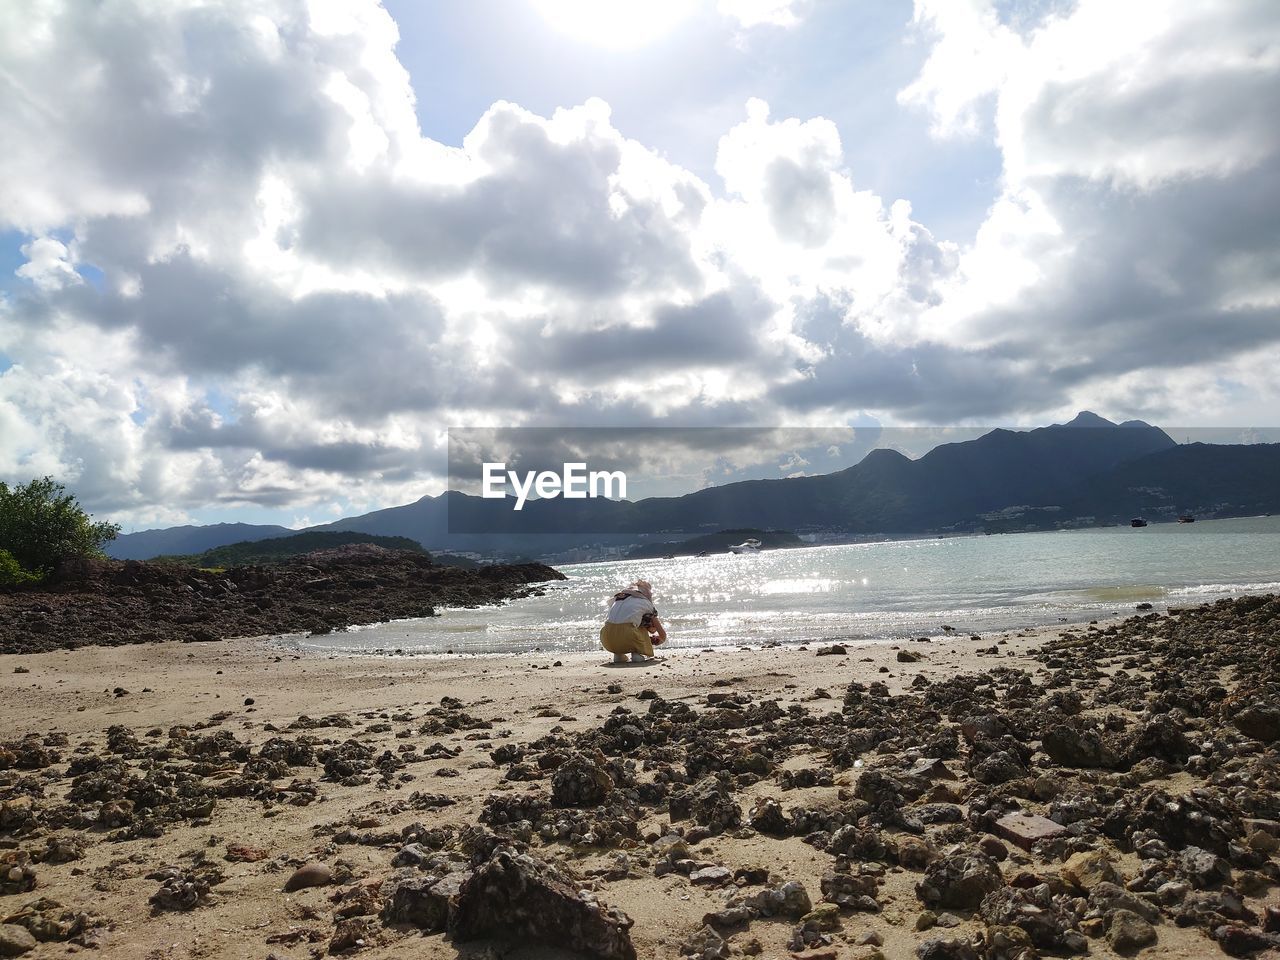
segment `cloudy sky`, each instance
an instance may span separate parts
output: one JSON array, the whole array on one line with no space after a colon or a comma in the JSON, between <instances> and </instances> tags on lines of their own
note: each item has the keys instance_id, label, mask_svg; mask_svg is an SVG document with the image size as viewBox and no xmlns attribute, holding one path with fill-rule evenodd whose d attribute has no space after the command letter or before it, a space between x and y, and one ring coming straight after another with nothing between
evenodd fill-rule
<instances>
[{"instance_id":1,"label":"cloudy sky","mask_svg":"<svg viewBox=\"0 0 1280 960\"><path fill-rule=\"evenodd\" d=\"M319 522L440 491L449 426L798 426L1042 424L1084 409L1173 425L1276 426L1280 407L1280 9L1274 1L930 0L855 4L841 0L316 0L16 0L0 9L0 480L53 474L127 529L194 521Z\"/></svg>"}]
</instances>

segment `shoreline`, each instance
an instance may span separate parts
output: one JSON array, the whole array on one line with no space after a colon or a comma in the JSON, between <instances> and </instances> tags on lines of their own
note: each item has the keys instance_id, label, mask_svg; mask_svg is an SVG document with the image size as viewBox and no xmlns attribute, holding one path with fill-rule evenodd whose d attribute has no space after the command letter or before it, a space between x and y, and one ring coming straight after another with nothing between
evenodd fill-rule
<instances>
[{"instance_id":1,"label":"shoreline","mask_svg":"<svg viewBox=\"0 0 1280 960\"><path fill-rule=\"evenodd\" d=\"M407 870L396 863L418 855L463 873L488 856L475 842L507 844L631 917L627 938L638 957L677 960L727 901L801 883L817 915L807 948L794 948L801 914L709 928L740 956L830 958L912 957L927 939L980 941L1001 925L961 894L929 892L955 856L979 866L1016 906L1036 877L1082 911L1043 907L1059 936L1086 938L1091 956L1110 957L1107 907L1061 878L1072 853L1097 854L1154 910L1155 957L1183 960L1218 954L1215 929L1230 920L1174 922L1183 902L1164 904L1142 885L1149 869L1128 832L1111 835L1111 810L1129 808L1135 830L1146 796L1219 796L1214 770L1245 770L1261 784L1277 776L1275 749L1245 740L1218 715L1211 685L1224 681L1244 704L1257 677L1242 674L1280 628L1280 598L1259 598L1167 616L918 642L847 645L844 656L786 647L675 654L645 667L611 668L603 651L478 658L323 656L274 649L263 638L74 649L0 656L0 739L22 765L0 764L0 857L24 856L34 888L0 890L0 920L45 896L70 914L68 940L96 944L113 960L299 960L326 954L383 960L409 955L434 960L487 956L488 939L471 946L387 917L395 886L445 867ZM1275 899L1280 860L1248 852L1243 816L1263 822L1271 797L1237 792L1225 867L1257 918ZM1172 731L1147 740L1150 718L1133 691L1158 694L1169 662L1180 662L1182 725L1214 748L1197 761ZM1009 809L1074 819L1072 836L1023 850L983 817ZM1045 756L1041 741L1056 722L1137 754L1127 761ZM546 806L561 788L563 764L611 783L635 777L635 786ZM831 882L869 891L876 908L822 904ZM310 861L325 865L325 885L285 893L285 880ZM563 950L529 945L508 953L512 960L569 960ZM51 939L24 955L35 960L65 955L69 944ZM1188 885L1184 903L1223 895L1217 880L1204 890ZM722 829L704 827L731 806L742 821ZM643 740L617 741L622 724L635 724ZM888 807L864 800L883 788L896 798ZM546 842L559 823L579 840ZM1162 868L1182 877L1179 847Z\"/></svg>"},{"instance_id":2,"label":"shoreline","mask_svg":"<svg viewBox=\"0 0 1280 960\"><path fill-rule=\"evenodd\" d=\"M1124 621L1125 614L1077 621L1062 621L1055 624L1030 624L980 634L975 642L973 635L962 631L913 634L909 636L871 638L832 636L816 639L759 643L670 646L657 647L660 656L667 654L673 657L726 653L813 652L822 647L834 645L844 646L851 652L863 649L917 643L972 645L997 640L1047 635L1092 624L1103 627ZM259 643L267 648L312 658L361 660L365 659L453 661L468 659L549 658L557 659L590 658L601 652L598 647L584 650L581 644L573 649L552 648L516 649L505 651L455 649L451 651L426 650L397 652L383 648L327 650L302 646L291 650L287 645L289 638L308 639L310 634L292 634L229 638L221 643L240 641ZM361 630L380 625L362 625ZM334 631L332 635L341 635L342 631ZM584 645L595 641L584 639Z\"/></svg>"}]
</instances>

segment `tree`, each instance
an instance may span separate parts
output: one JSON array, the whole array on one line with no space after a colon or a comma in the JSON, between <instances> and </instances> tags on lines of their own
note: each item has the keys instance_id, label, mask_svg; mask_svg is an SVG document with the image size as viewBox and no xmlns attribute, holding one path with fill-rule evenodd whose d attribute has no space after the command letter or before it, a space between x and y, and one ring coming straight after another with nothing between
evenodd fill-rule
<instances>
[{"instance_id":1,"label":"tree","mask_svg":"<svg viewBox=\"0 0 1280 960\"><path fill-rule=\"evenodd\" d=\"M40 576L46 575L63 557L102 555L103 546L120 534L119 524L97 522L78 504L77 499L49 476L11 487L0 481L0 551L7 551L21 568Z\"/></svg>"}]
</instances>

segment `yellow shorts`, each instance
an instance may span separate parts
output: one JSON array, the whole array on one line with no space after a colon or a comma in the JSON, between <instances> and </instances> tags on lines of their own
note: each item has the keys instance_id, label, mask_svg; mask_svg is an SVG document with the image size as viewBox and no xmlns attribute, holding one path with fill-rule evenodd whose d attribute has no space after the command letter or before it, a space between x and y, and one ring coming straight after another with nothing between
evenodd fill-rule
<instances>
[{"instance_id":1,"label":"yellow shorts","mask_svg":"<svg viewBox=\"0 0 1280 960\"><path fill-rule=\"evenodd\" d=\"M654 657L654 649L648 631L628 623L618 623L606 622L601 629L600 634L601 645L607 651L617 655L637 653L647 657Z\"/></svg>"}]
</instances>

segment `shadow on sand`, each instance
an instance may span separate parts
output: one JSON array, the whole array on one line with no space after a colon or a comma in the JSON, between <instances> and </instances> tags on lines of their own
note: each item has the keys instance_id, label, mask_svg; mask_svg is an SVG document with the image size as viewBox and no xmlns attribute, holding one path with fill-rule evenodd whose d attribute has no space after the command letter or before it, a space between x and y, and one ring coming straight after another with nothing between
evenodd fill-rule
<instances>
[{"instance_id":1,"label":"shadow on sand","mask_svg":"<svg viewBox=\"0 0 1280 960\"><path fill-rule=\"evenodd\" d=\"M663 658L656 657L640 662L631 662L617 663L610 661L606 662L601 665L610 668L646 668L661 663Z\"/></svg>"}]
</instances>

